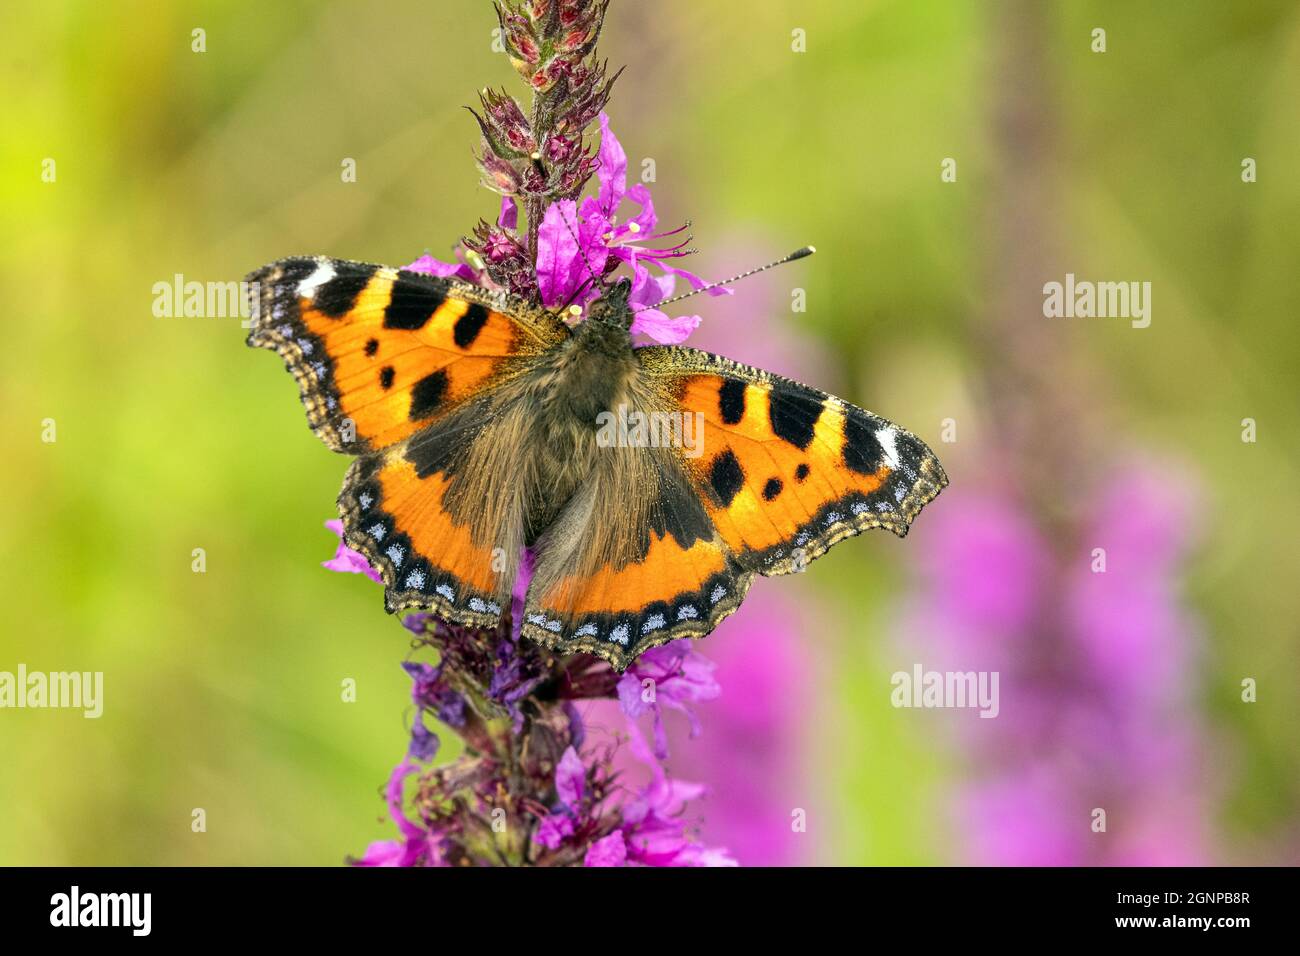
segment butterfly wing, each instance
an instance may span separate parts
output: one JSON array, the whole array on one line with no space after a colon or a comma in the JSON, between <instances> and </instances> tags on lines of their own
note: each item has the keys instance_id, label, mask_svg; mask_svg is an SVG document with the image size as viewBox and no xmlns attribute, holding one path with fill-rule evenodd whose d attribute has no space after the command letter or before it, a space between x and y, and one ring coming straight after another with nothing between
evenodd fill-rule
<instances>
[{"instance_id":1,"label":"butterfly wing","mask_svg":"<svg viewBox=\"0 0 1300 956\"><path fill-rule=\"evenodd\" d=\"M646 376L667 388L681 409L702 415L704 423L703 454L689 463L692 480L721 536L744 568L768 576L799 571L837 542L871 528L886 528L902 538L919 511L947 485L947 476L933 452L913 434L884 418L809 386L702 351L678 347L654 347L637 350Z\"/></svg>"},{"instance_id":2,"label":"butterfly wing","mask_svg":"<svg viewBox=\"0 0 1300 956\"><path fill-rule=\"evenodd\" d=\"M879 526L904 536L917 513L948 483L942 467L924 443L895 424L814 388L701 351L677 347L638 348L646 406L689 416L703 424L698 456L684 449L636 448L619 451L655 462L660 479L641 492L648 505L618 485L616 476L630 470L611 455L589 484L590 504L577 497L561 516L554 541L543 541L538 561L539 579L529 591L524 632L549 646L598 654L621 670L646 649L677 638L705 636L740 605L755 574L776 575L799 571L842 539ZM643 546L609 560L586 558L607 534L612 517L600 514L600 502L624 502L630 513L621 519L642 531Z\"/></svg>"},{"instance_id":3,"label":"butterfly wing","mask_svg":"<svg viewBox=\"0 0 1300 956\"><path fill-rule=\"evenodd\" d=\"M583 652L599 655L621 671L644 650L680 637L703 637L740 606L754 575L739 565L718 532L673 449L654 447L606 448L587 479L535 546L535 570L527 595L521 632L535 641L564 653Z\"/></svg>"},{"instance_id":4,"label":"butterfly wing","mask_svg":"<svg viewBox=\"0 0 1300 956\"><path fill-rule=\"evenodd\" d=\"M569 334L561 322L458 280L321 256L284 259L248 275L252 317L248 345L276 350L298 382L311 427L332 450L358 455L387 448L447 414L467 400L527 367L526 357L545 351Z\"/></svg>"},{"instance_id":5,"label":"butterfly wing","mask_svg":"<svg viewBox=\"0 0 1300 956\"><path fill-rule=\"evenodd\" d=\"M519 538L518 516L499 508L487 520L457 487L456 466L484 453L499 406L493 399L532 368L536 358L568 336L568 330L554 318L460 281L363 263L319 257L299 257L276 262L248 276L253 316L248 344L277 351L298 382L311 429L332 449L360 457L350 468L339 501L347 544L365 555L384 575L387 608L429 607L453 622L486 627L496 624L515 561L501 562L498 547Z\"/></svg>"}]
</instances>

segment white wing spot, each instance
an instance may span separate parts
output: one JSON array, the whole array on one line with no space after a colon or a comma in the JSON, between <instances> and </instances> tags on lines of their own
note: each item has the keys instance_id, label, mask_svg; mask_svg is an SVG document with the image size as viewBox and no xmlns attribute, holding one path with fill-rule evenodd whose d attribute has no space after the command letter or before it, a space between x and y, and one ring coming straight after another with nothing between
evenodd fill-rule
<instances>
[{"instance_id":1,"label":"white wing spot","mask_svg":"<svg viewBox=\"0 0 1300 956\"><path fill-rule=\"evenodd\" d=\"M405 555L405 550L401 545L395 544L389 547L385 553L395 564L400 565Z\"/></svg>"},{"instance_id":2,"label":"white wing spot","mask_svg":"<svg viewBox=\"0 0 1300 956\"><path fill-rule=\"evenodd\" d=\"M364 493L359 496L359 503L363 509L369 509L373 501L373 497L368 494Z\"/></svg>"},{"instance_id":3,"label":"white wing spot","mask_svg":"<svg viewBox=\"0 0 1300 956\"><path fill-rule=\"evenodd\" d=\"M414 569L406 576L405 586L409 589L413 589L420 590L424 588L426 578L424 572L419 569Z\"/></svg>"},{"instance_id":4,"label":"white wing spot","mask_svg":"<svg viewBox=\"0 0 1300 956\"><path fill-rule=\"evenodd\" d=\"M440 595L450 602L454 603L455 599L455 592L448 584L444 583L438 585L435 589L436 593Z\"/></svg>"},{"instance_id":5,"label":"white wing spot","mask_svg":"<svg viewBox=\"0 0 1300 956\"><path fill-rule=\"evenodd\" d=\"M327 261L319 263L315 271L309 276L301 281L296 289L299 297L313 299L317 289L322 285L335 277L335 271L332 264Z\"/></svg>"},{"instance_id":6,"label":"white wing spot","mask_svg":"<svg viewBox=\"0 0 1300 956\"><path fill-rule=\"evenodd\" d=\"M645 634L655 630L662 629L666 623L663 613L656 613L647 618L643 623L640 631Z\"/></svg>"},{"instance_id":7,"label":"white wing spot","mask_svg":"<svg viewBox=\"0 0 1300 956\"><path fill-rule=\"evenodd\" d=\"M589 622L584 624L575 631L575 636L586 636L595 637L598 632L596 624L591 622Z\"/></svg>"},{"instance_id":8,"label":"white wing spot","mask_svg":"<svg viewBox=\"0 0 1300 956\"><path fill-rule=\"evenodd\" d=\"M896 443L897 432L893 427L887 426L876 431L875 436L883 449L887 463L893 469L898 469L900 461Z\"/></svg>"},{"instance_id":9,"label":"white wing spot","mask_svg":"<svg viewBox=\"0 0 1300 956\"><path fill-rule=\"evenodd\" d=\"M710 598L711 603L716 604L726 593L725 587L718 585L711 591Z\"/></svg>"},{"instance_id":10,"label":"white wing spot","mask_svg":"<svg viewBox=\"0 0 1300 956\"><path fill-rule=\"evenodd\" d=\"M677 613L677 620L680 621L698 618L698 611L694 606L689 604L681 606Z\"/></svg>"},{"instance_id":11,"label":"white wing spot","mask_svg":"<svg viewBox=\"0 0 1300 956\"><path fill-rule=\"evenodd\" d=\"M629 642L629 626L625 623L620 623L611 630L610 637L611 641L627 646Z\"/></svg>"},{"instance_id":12,"label":"white wing spot","mask_svg":"<svg viewBox=\"0 0 1300 956\"><path fill-rule=\"evenodd\" d=\"M386 528L380 523L376 523L368 531L369 535L377 541L382 541L386 533Z\"/></svg>"},{"instance_id":13,"label":"white wing spot","mask_svg":"<svg viewBox=\"0 0 1300 956\"><path fill-rule=\"evenodd\" d=\"M832 511L825 517L825 524L829 526L839 522L843 520L843 515L838 511Z\"/></svg>"}]
</instances>

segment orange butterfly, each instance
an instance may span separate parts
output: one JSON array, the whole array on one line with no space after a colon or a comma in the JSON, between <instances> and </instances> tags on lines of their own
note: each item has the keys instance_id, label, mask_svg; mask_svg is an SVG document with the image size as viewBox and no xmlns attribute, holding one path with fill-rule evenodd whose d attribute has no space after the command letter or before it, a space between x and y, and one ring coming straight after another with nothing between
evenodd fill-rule
<instances>
[{"instance_id":1,"label":"orange butterfly","mask_svg":"<svg viewBox=\"0 0 1300 956\"><path fill-rule=\"evenodd\" d=\"M913 518L948 482L939 461L917 437L868 411L791 380L689 347L633 347L626 279L593 304L588 318L571 329L557 314L455 279L336 259L305 257L281 260L251 274L253 317L249 345L276 350L298 381L311 428L330 448L355 456L338 499L347 542L382 572L388 611L425 607L451 623L494 628L505 611L525 547L536 561L525 604L522 634L558 651L595 653L621 670L647 649L680 637L703 637L739 607L754 576L795 572L845 538L875 527L905 535Z\"/></svg>"}]
</instances>

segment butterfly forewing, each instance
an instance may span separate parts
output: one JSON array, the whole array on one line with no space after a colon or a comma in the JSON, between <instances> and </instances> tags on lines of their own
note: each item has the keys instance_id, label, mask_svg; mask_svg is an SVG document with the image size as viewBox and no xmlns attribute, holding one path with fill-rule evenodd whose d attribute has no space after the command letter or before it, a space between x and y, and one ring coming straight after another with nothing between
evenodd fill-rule
<instances>
[{"instance_id":1,"label":"butterfly forewing","mask_svg":"<svg viewBox=\"0 0 1300 956\"><path fill-rule=\"evenodd\" d=\"M703 454L689 463L690 473L719 532L743 566L767 576L798 571L838 541L871 528L884 528L904 537L915 515L946 486L947 476L929 448L911 433L884 418L816 389L700 350L676 347L641 349L638 354L649 378L666 383L682 409L704 416Z\"/></svg>"},{"instance_id":2,"label":"butterfly forewing","mask_svg":"<svg viewBox=\"0 0 1300 956\"><path fill-rule=\"evenodd\" d=\"M562 325L545 341L539 331L507 316L505 303L495 302L480 289L455 280L346 260L304 257L280 260L248 276L255 300L249 344L278 351L299 382L311 426L331 448L355 454L382 449L401 441L507 375L518 365L512 359L542 350L564 332Z\"/></svg>"},{"instance_id":3,"label":"butterfly forewing","mask_svg":"<svg viewBox=\"0 0 1300 956\"><path fill-rule=\"evenodd\" d=\"M376 265L321 257L299 257L275 262L248 277L254 299L249 345L276 350L296 378L312 429L331 449L361 456L350 470L339 500L347 543L383 572L388 608L429 607L456 623L493 626L501 613L500 594L510 587L500 576L515 565L494 560L493 545L511 536L505 529L473 527L469 515L452 507L446 495L452 464L478 440L481 424L471 407L529 369L532 360L569 335L561 323L464 282Z\"/></svg>"}]
</instances>

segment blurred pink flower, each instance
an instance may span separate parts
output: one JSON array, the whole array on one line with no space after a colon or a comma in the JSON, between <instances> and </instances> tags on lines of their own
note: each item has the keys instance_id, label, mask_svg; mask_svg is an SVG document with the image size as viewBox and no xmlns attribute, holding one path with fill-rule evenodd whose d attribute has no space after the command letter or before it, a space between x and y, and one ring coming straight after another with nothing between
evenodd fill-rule
<instances>
[{"instance_id":1,"label":"blurred pink flower","mask_svg":"<svg viewBox=\"0 0 1300 956\"><path fill-rule=\"evenodd\" d=\"M1201 749L1195 712L1188 707L1199 642L1199 625L1182 604L1177 585L1178 566L1189 546L1197 499L1187 479L1144 463L1114 469L1072 533L1055 530L1052 537L1072 543L1059 553L1049 549L1030 512L1005 493L957 491L917 538L919 588L902 604L900 643L930 670L1000 672L1000 712L997 720L956 720L955 729L977 779L958 794L951 809L964 860L992 865L1152 865L1205 863L1209 856ZM1106 831L1092 832L1097 810L1106 811Z\"/></svg>"},{"instance_id":2,"label":"blurred pink flower","mask_svg":"<svg viewBox=\"0 0 1300 956\"><path fill-rule=\"evenodd\" d=\"M807 642L815 640L820 631L815 616L797 604L801 581L785 580L776 583L756 582L742 607L705 641L722 692L707 709L705 730L687 744L689 728L685 721L669 721L668 735L672 748L674 773L706 783L710 795L700 829L701 842L725 846L742 866L775 866L807 864L813 857L813 836L792 828L792 812L799 807L812 813L819 803L818 777L806 763L816 659Z\"/></svg>"},{"instance_id":3,"label":"blurred pink flower","mask_svg":"<svg viewBox=\"0 0 1300 956\"><path fill-rule=\"evenodd\" d=\"M717 847L708 847L691 838L685 813L687 803L705 795L708 789L701 784L669 779L662 766L650 751L643 737L633 725L631 729L630 751L650 769L651 780L630 799L624 801L621 808L622 821L620 829L624 842L627 863L651 866L735 866L736 862L727 851ZM597 857L602 859L611 848L605 847Z\"/></svg>"}]
</instances>

